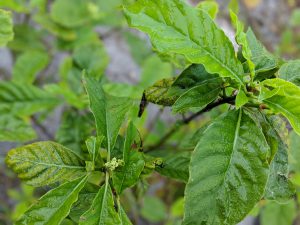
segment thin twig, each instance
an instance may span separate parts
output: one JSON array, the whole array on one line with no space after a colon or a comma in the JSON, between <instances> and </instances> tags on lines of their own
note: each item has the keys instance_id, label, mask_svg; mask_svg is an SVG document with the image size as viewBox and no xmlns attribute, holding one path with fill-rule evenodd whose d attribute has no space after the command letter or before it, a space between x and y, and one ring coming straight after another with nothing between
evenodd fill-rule
<instances>
[{"instance_id":1,"label":"thin twig","mask_svg":"<svg viewBox=\"0 0 300 225\"><path fill-rule=\"evenodd\" d=\"M149 152L154 150L158 148L164 144L177 130L178 132L178 128L184 125L188 124L193 120L204 113L209 111L216 107L227 103L231 104L234 103L236 96L230 96L232 97L222 98L208 105L203 109L196 113L180 121L177 121L165 135L155 144L154 145L149 147L145 152Z\"/></svg>"}]
</instances>

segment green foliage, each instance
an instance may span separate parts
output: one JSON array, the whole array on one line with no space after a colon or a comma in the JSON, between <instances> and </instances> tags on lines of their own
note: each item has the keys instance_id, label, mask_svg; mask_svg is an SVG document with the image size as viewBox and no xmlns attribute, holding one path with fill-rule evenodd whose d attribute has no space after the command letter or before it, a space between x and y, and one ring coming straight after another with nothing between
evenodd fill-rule
<instances>
[{"instance_id":1,"label":"green foliage","mask_svg":"<svg viewBox=\"0 0 300 225\"><path fill-rule=\"evenodd\" d=\"M231 111L225 114L211 124L205 131L198 143L191 158L190 169L190 177L185 192L185 211L184 224L235 224L245 217L260 199L263 195L268 175L269 166L267 162L270 150L268 145L261 130L253 119L244 111L241 109L237 111ZM224 139L226 144L224 146Z\"/></svg>"},{"instance_id":2,"label":"green foliage","mask_svg":"<svg viewBox=\"0 0 300 225\"><path fill-rule=\"evenodd\" d=\"M300 81L299 60L284 61L273 55L259 42L250 27L245 33L244 25L238 18L238 1L230 1L231 18L239 51L235 52L233 45L221 29L213 22L219 9L216 1L203 1L196 7L189 6L182 0L110 0L56 0L51 2L36 0L26 2L16 1L1 1L1 6L13 11L12 13L0 9L0 46L7 46L15 57L11 80L5 78L0 84L0 141L17 141L17 147L9 151L6 157L6 164L25 182L33 186L49 186L49 191L27 209L29 201L19 205L20 218L14 218L17 224L91 224L126 225L137 224L140 217L150 222L176 225L182 223L188 225L235 225L261 207L261 224L291 224L295 217L295 204L294 197L299 187ZM109 59L105 46L112 33L123 35L133 59L140 67L141 79L128 84L112 82L106 75ZM48 126L45 120L58 111L63 115L56 133L47 132ZM131 27L139 29L149 35L155 55L142 35L125 27L125 17ZM174 114L180 114L172 126L169 119L162 119L168 106ZM149 101L161 107L156 115L145 107ZM41 130L50 141L22 144L39 138ZM12 28L14 14L26 19ZM57 64L54 58L62 53L65 57ZM51 67L56 67L55 71L43 76ZM108 35L98 31L104 27L108 30ZM154 189L147 187L156 182ZM193 120L201 114L201 120Z\"/></svg>"},{"instance_id":3,"label":"green foliage","mask_svg":"<svg viewBox=\"0 0 300 225\"><path fill-rule=\"evenodd\" d=\"M50 191L41 198L32 206L28 209L20 219L15 223L18 225L39 223L44 224L60 224L63 219L67 216L73 203L77 200L79 192L84 186L87 180L87 177L82 178L82 177L73 181L67 182L56 188ZM45 213L45 208L47 210Z\"/></svg>"},{"instance_id":4,"label":"green foliage","mask_svg":"<svg viewBox=\"0 0 300 225\"><path fill-rule=\"evenodd\" d=\"M296 217L295 204L293 201L288 202L290 203L284 204L279 204L275 202L268 202L262 212L261 218L260 220L262 225L267 225L271 224L278 225L288 225L292 224L295 217Z\"/></svg>"},{"instance_id":5,"label":"green foliage","mask_svg":"<svg viewBox=\"0 0 300 225\"><path fill-rule=\"evenodd\" d=\"M47 66L49 59L48 55L43 52L33 51L28 51L19 56L15 64L12 72L13 74L13 81L20 83L26 83L30 84L33 83L38 73L39 72Z\"/></svg>"},{"instance_id":6,"label":"green foliage","mask_svg":"<svg viewBox=\"0 0 300 225\"><path fill-rule=\"evenodd\" d=\"M7 42L11 41L13 38L14 37L13 28L12 16L10 12L0 9L0 22L1 26L0 31L0 46L3 46L7 44Z\"/></svg>"},{"instance_id":7,"label":"green foliage","mask_svg":"<svg viewBox=\"0 0 300 225\"><path fill-rule=\"evenodd\" d=\"M156 50L163 53L174 53L184 55L190 63L204 64L207 71L211 73L217 73L224 77L228 77L236 81L239 85L243 85L243 77L240 75L244 72L242 66L235 56L233 47L230 41L220 29L216 25L206 12L192 8L179 0L169 1L156 0L151 2L143 0L129 7L125 7L125 11L128 21L131 26L139 29L149 34L153 44ZM193 32L188 31L192 26ZM209 38L207 34L212 35Z\"/></svg>"}]
</instances>

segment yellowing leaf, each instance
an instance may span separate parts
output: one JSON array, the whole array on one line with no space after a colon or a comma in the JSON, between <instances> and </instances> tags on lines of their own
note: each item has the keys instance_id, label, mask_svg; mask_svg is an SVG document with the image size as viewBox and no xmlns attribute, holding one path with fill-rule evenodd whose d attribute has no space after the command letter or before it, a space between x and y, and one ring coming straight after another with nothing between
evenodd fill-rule
<instances>
[{"instance_id":1,"label":"yellowing leaf","mask_svg":"<svg viewBox=\"0 0 300 225\"><path fill-rule=\"evenodd\" d=\"M18 174L18 177L25 181L27 184L35 186L41 186L67 180L71 178L76 178L83 175L85 172L85 164L83 160L78 157L75 153L59 144L52 142L49 141L45 142L39 142L28 145L10 150L6 158L6 162L8 166L12 168L14 172Z\"/></svg>"}]
</instances>

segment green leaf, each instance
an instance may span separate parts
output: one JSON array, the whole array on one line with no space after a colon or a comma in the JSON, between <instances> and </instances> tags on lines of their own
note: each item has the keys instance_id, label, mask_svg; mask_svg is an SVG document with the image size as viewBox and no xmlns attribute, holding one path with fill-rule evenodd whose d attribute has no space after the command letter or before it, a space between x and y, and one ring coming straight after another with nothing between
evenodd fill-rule
<instances>
[{"instance_id":1,"label":"green leaf","mask_svg":"<svg viewBox=\"0 0 300 225\"><path fill-rule=\"evenodd\" d=\"M37 136L35 130L34 130L29 122L23 119L16 116L12 115L11 116L9 112L5 113L0 116L0 141L22 142L29 141L35 139Z\"/></svg>"},{"instance_id":2,"label":"green leaf","mask_svg":"<svg viewBox=\"0 0 300 225\"><path fill-rule=\"evenodd\" d=\"M174 104L174 103L178 97L179 96L172 96L168 94L168 92L172 85L175 79L176 78L171 78L167 79L164 79L160 80L155 83L150 87L146 89L144 93L146 101L151 102L155 104L166 106L170 106Z\"/></svg>"},{"instance_id":3,"label":"green leaf","mask_svg":"<svg viewBox=\"0 0 300 225\"><path fill-rule=\"evenodd\" d=\"M244 91L240 89L237 95L235 103L237 109L238 109L247 103L249 100L247 96Z\"/></svg>"},{"instance_id":4,"label":"green leaf","mask_svg":"<svg viewBox=\"0 0 300 225\"><path fill-rule=\"evenodd\" d=\"M104 138L104 136L99 136L101 137L91 137L86 140L87 149L88 149L90 156L91 157L94 168L96 167L98 168L102 167L104 163L101 157L100 153L101 143L103 142Z\"/></svg>"},{"instance_id":5,"label":"green leaf","mask_svg":"<svg viewBox=\"0 0 300 225\"><path fill-rule=\"evenodd\" d=\"M144 201L142 202L144 202L143 206L141 210L141 215L149 221L155 223L163 221L166 218L167 212L166 206L164 204L159 198L150 196L145 196Z\"/></svg>"},{"instance_id":6,"label":"green leaf","mask_svg":"<svg viewBox=\"0 0 300 225\"><path fill-rule=\"evenodd\" d=\"M102 76L108 64L109 59L103 45L99 40L98 42L90 43L82 45L81 45L75 49L73 56L75 62L79 67L80 70L86 70L87 73L92 76L98 79Z\"/></svg>"},{"instance_id":7,"label":"green leaf","mask_svg":"<svg viewBox=\"0 0 300 225\"><path fill-rule=\"evenodd\" d=\"M42 32L27 24L16 24L13 29L14 29L14 39L7 44L7 46L11 49L15 51L31 51L36 50L45 51L45 47L41 41L42 37Z\"/></svg>"},{"instance_id":8,"label":"green leaf","mask_svg":"<svg viewBox=\"0 0 300 225\"><path fill-rule=\"evenodd\" d=\"M74 222L78 223L80 219L80 216L85 212L91 207L92 203L96 196L99 189L99 187L90 183L87 182L85 186L81 191L78 196L78 200L73 204L69 214L69 216Z\"/></svg>"},{"instance_id":9,"label":"green leaf","mask_svg":"<svg viewBox=\"0 0 300 225\"><path fill-rule=\"evenodd\" d=\"M155 170L161 174L168 177L182 181L187 183L189 176L189 166L190 162L191 154L190 152L181 152L177 153L173 153L172 155L162 158L163 162L162 166L155 167Z\"/></svg>"},{"instance_id":10,"label":"green leaf","mask_svg":"<svg viewBox=\"0 0 300 225\"><path fill-rule=\"evenodd\" d=\"M171 53L182 54L192 63L203 64L209 73L217 73L224 77L228 77L236 81L239 85L243 85L243 78L242 76L244 72L241 64L236 58L233 46L223 31L219 29L207 13L201 10L189 6L180 0L156 0L150 1L144 0L140 0L133 5L125 8L125 12L128 22L131 26L149 34L153 45L156 50L162 53Z\"/></svg>"},{"instance_id":11,"label":"green leaf","mask_svg":"<svg viewBox=\"0 0 300 225\"><path fill-rule=\"evenodd\" d=\"M78 195L81 190L84 186L87 180L87 176L79 178L70 182L65 183L58 187L50 191L40 198L37 203L36 203L26 211L24 215L20 219L20 220L16 222L16 225L25 225L30 224L43 225L47 225L60 224L65 217L69 214L72 204L77 201Z\"/></svg>"},{"instance_id":12,"label":"green leaf","mask_svg":"<svg viewBox=\"0 0 300 225\"><path fill-rule=\"evenodd\" d=\"M70 28L81 26L89 22L94 18L98 18L100 14L98 6L91 1L83 0L77 0L75 5L73 0L55 0L55 1L52 5L51 11L50 15L52 20L61 25Z\"/></svg>"},{"instance_id":13,"label":"green leaf","mask_svg":"<svg viewBox=\"0 0 300 225\"><path fill-rule=\"evenodd\" d=\"M205 131L201 137L192 155L190 166L190 177L185 192L185 214L183 224L209 224L214 225L231 224L235 224L242 220L251 210L263 195L268 176L268 163L269 147L261 130L250 116L240 109L237 111L230 111L224 114L212 123Z\"/></svg>"},{"instance_id":14,"label":"green leaf","mask_svg":"<svg viewBox=\"0 0 300 225\"><path fill-rule=\"evenodd\" d=\"M90 103L90 107L94 115L96 121L97 133L98 137L102 135L106 137L106 145L108 148L108 154L110 154L110 150L114 148L113 147L116 141L117 136L121 126L128 111L133 104L131 100L127 98L121 98L110 96L104 92L102 88L102 84L94 78L89 76L85 76L84 81L86 90L89 96Z\"/></svg>"},{"instance_id":15,"label":"green leaf","mask_svg":"<svg viewBox=\"0 0 300 225\"><path fill-rule=\"evenodd\" d=\"M51 184L56 182L60 182L81 176L85 172L85 168L84 161L80 159L77 155L70 150L59 144L49 141L39 142L28 145L10 150L6 158L6 162L8 166L14 170L14 172L18 174L18 177L27 182L27 184L35 186L41 186Z\"/></svg>"},{"instance_id":16,"label":"green leaf","mask_svg":"<svg viewBox=\"0 0 300 225\"><path fill-rule=\"evenodd\" d=\"M202 10L207 12L213 20L214 19L215 19L217 14L219 10L219 8L218 4L214 1L206 0L207 1L203 1L198 4L197 7L198 8Z\"/></svg>"},{"instance_id":17,"label":"green leaf","mask_svg":"<svg viewBox=\"0 0 300 225\"><path fill-rule=\"evenodd\" d=\"M278 67L278 59L266 50L266 48L257 40L255 35L251 29L249 28L247 31L247 38L250 50L251 50L252 56L251 60L255 65L255 70L256 76L255 78L259 79L259 73L270 71ZM247 70L247 68L245 72L249 72ZM263 80L266 77L262 77Z\"/></svg>"},{"instance_id":18,"label":"green leaf","mask_svg":"<svg viewBox=\"0 0 300 225\"><path fill-rule=\"evenodd\" d=\"M136 143L136 139L139 135L138 131L131 121L128 126L123 149L123 157L124 165L121 167L119 167L114 171L112 176L114 187L117 193L120 194L127 188L133 186L138 180L140 175L143 170L145 164L142 153L137 151L140 146L137 146L139 142Z\"/></svg>"},{"instance_id":19,"label":"green leaf","mask_svg":"<svg viewBox=\"0 0 300 225\"><path fill-rule=\"evenodd\" d=\"M248 41L246 33L244 31L244 24L240 21L239 20L236 14L231 10L230 11L230 15L232 22L232 23L236 30L236 34L235 38L237 42L242 48L242 53L247 62L249 70L250 70L250 74L252 78L255 76L255 66L251 59L252 58L252 54Z\"/></svg>"},{"instance_id":20,"label":"green leaf","mask_svg":"<svg viewBox=\"0 0 300 225\"><path fill-rule=\"evenodd\" d=\"M80 220L79 225L97 225L101 224L110 225L117 225L121 224L121 222L119 216L114 207L114 203L113 196L110 186L106 183L107 184L103 185L97 194L89 210L84 213L80 218Z\"/></svg>"},{"instance_id":21,"label":"green leaf","mask_svg":"<svg viewBox=\"0 0 300 225\"><path fill-rule=\"evenodd\" d=\"M49 31L56 36L64 39L65 40L72 40L76 39L76 34L74 30L70 29L69 29L58 24L51 20L50 16L47 14L38 14L33 17L34 21L40 25L44 28Z\"/></svg>"},{"instance_id":22,"label":"green leaf","mask_svg":"<svg viewBox=\"0 0 300 225\"><path fill-rule=\"evenodd\" d=\"M158 81L153 85L145 90L145 94L146 100L155 104L163 105L165 106L169 106L173 105L178 98L189 90L193 88L206 82L212 82L216 80L219 76L216 74L211 74L206 71L203 65L199 64L193 64L186 69L176 78L163 79Z\"/></svg>"},{"instance_id":23,"label":"green leaf","mask_svg":"<svg viewBox=\"0 0 300 225\"><path fill-rule=\"evenodd\" d=\"M278 74L279 78L280 78L293 83L297 85L298 86L300 86L300 60L293 60L295 61L290 61L281 66L281 67L278 72Z\"/></svg>"},{"instance_id":24,"label":"green leaf","mask_svg":"<svg viewBox=\"0 0 300 225\"><path fill-rule=\"evenodd\" d=\"M174 112L186 112L184 111L195 109L200 110L207 106L210 103L214 101L218 97L220 92L221 92L223 81L222 79L218 77L219 78L211 79L207 80L196 86L190 89L180 96L174 103L172 108Z\"/></svg>"},{"instance_id":25,"label":"green leaf","mask_svg":"<svg viewBox=\"0 0 300 225\"><path fill-rule=\"evenodd\" d=\"M174 95L179 96L181 95L192 88L205 82L211 79L214 80L219 77L218 74L211 74L206 71L204 66L201 64L195 64L191 65L187 68L177 77L169 91L169 95L172 96Z\"/></svg>"},{"instance_id":26,"label":"green leaf","mask_svg":"<svg viewBox=\"0 0 300 225\"><path fill-rule=\"evenodd\" d=\"M277 147L275 156L270 165L270 169L268 181L265 190L264 198L271 200L275 200L282 203L286 202L292 199L292 198L295 193L295 189L293 185L289 179L288 148L287 144L282 139L280 136L281 131L277 128L274 120L266 118L264 123L267 123L267 127L262 129L268 129L264 133L268 142L271 147L272 143L269 142L272 137L273 141L277 142L275 146Z\"/></svg>"},{"instance_id":27,"label":"green leaf","mask_svg":"<svg viewBox=\"0 0 300 225\"><path fill-rule=\"evenodd\" d=\"M299 135L298 135L293 131L291 131L289 135L289 139L290 155L290 170L294 172L300 172L300 166L299 161L300 163L300 139Z\"/></svg>"},{"instance_id":28,"label":"green leaf","mask_svg":"<svg viewBox=\"0 0 300 225\"><path fill-rule=\"evenodd\" d=\"M292 126L297 133L300 134L300 88L294 84L284 80L278 78L274 79L268 79L261 83L262 89L261 87L261 92L259 98L270 108L276 113L280 113L286 117L289 121Z\"/></svg>"},{"instance_id":29,"label":"green leaf","mask_svg":"<svg viewBox=\"0 0 300 225\"><path fill-rule=\"evenodd\" d=\"M1 23L0 32L0 46L5 46L9 41L13 40L14 36L13 29L13 23L12 16L11 12L10 12L0 9L0 25Z\"/></svg>"},{"instance_id":30,"label":"green leaf","mask_svg":"<svg viewBox=\"0 0 300 225\"><path fill-rule=\"evenodd\" d=\"M59 103L59 100L53 97L46 92L32 85L26 84L19 84L12 82L0 81L0 112L8 112L11 114L20 116L25 115L31 115L38 112L48 109L52 108Z\"/></svg>"},{"instance_id":31,"label":"green leaf","mask_svg":"<svg viewBox=\"0 0 300 225\"><path fill-rule=\"evenodd\" d=\"M17 83L23 83L32 84L35 79L37 74L44 69L47 65L49 61L49 57L47 53L38 51L29 51L24 53L18 57L12 71L13 79L11 79Z\"/></svg>"},{"instance_id":32,"label":"green leaf","mask_svg":"<svg viewBox=\"0 0 300 225\"><path fill-rule=\"evenodd\" d=\"M262 225L271 225L269 224L276 225L292 225L294 220L295 219L297 214L296 211L296 206L294 201L291 201L287 204L280 204L273 201L271 201L267 203L267 204L263 209L260 217L260 221Z\"/></svg>"},{"instance_id":33,"label":"green leaf","mask_svg":"<svg viewBox=\"0 0 300 225\"><path fill-rule=\"evenodd\" d=\"M121 225L132 225L132 224L123 208L121 207L120 206L119 212L119 216L121 221Z\"/></svg>"}]
</instances>

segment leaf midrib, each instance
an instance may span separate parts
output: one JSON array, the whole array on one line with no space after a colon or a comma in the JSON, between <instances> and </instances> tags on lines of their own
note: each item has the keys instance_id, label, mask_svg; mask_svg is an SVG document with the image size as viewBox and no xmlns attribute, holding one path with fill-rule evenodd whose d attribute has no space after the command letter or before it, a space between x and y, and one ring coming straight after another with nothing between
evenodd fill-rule
<instances>
[{"instance_id":1,"label":"leaf midrib","mask_svg":"<svg viewBox=\"0 0 300 225\"><path fill-rule=\"evenodd\" d=\"M80 166L71 166L64 164L63 165L50 163L46 163L38 161L35 161L27 160L23 158L14 157L13 160L15 160L23 162L27 162L37 165L43 165L49 167L67 168L72 169L83 169L86 167Z\"/></svg>"}]
</instances>

